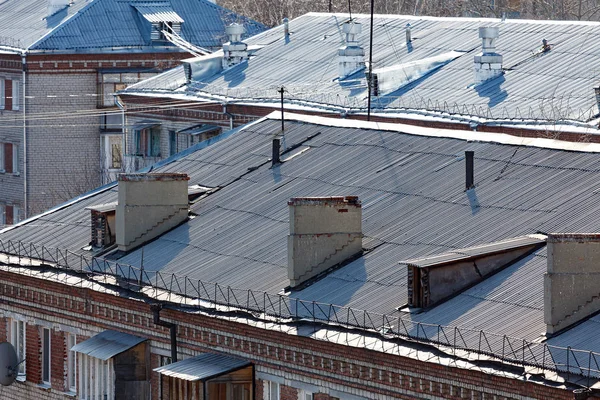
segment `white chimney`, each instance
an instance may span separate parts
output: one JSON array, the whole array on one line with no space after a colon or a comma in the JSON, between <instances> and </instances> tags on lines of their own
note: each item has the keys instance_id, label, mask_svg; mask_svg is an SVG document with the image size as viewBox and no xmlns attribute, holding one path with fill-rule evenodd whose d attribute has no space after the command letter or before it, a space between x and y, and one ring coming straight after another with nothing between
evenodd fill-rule
<instances>
[{"instance_id":1,"label":"white chimney","mask_svg":"<svg viewBox=\"0 0 600 400\"><path fill-rule=\"evenodd\" d=\"M229 37L230 41L223 45L223 59L222 64L224 69L234 66L248 59L247 44L242 42L241 38L245 31L244 26L236 23L234 23L226 27L226 32Z\"/></svg>"},{"instance_id":2,"label":"white chimney","mask_svg":"<svg viewBox=\"0 0 600 400\"><path fill-rule=\"evenodd\" d=\"M290 219L290 233L288 237L288 276L291 288L297 286L332 267L345 261L362 252L362 211L361 204L356 196L347 196L343 197L313 197L293 198L288 202Z\"/></svg>"},{"instance_id":3,"label":"white chimney","mask_svg":"<svg viewBox=\"0 0 600 400\"><path fill-rule=\"evenodd\" d=\"M120 174L118 178L118 203L116 207L116 243L120 251L129 251L157 237L163 233L175 227L187 219L188 215L188 175L181 173L138 173L136 174Z\"/></svg>"},{"instance_id":4,"label":"white chimney","mask_svg":"<svg viewBox=\"0 0 600 400\"><path fill-rule=\"evenodd\" d=\"M499 36L499 27L479 27L479 36L482 40L482 53L474 57L474 67L475 83L476 85L499 76L503 74L502 65L502 55L496 53L495 44L496 40Z\"/></svg>"},{"instance_id":5,"label":"white chimney","mask_svg":"<svg viewBox=\"0 0 600 400\"><path fill-rule=\"evenodd\" d=\"M47 17L49 17L55 14L61 10L65 8L71 4L71 0L48 0L47 3Z\"/></svg>"},{"instance_id":6,"label":"white chimney","mask_svg":"<svg viewBox=\"0 0 600 400\"><path fill-rule=\"evenodd\" d=\"M339 60L339 78L342 79L347 76L352 74L365 67L364 58L364 49L358 44L357 37L361 32L362 28L360 23L352 21L348 21L343 24L342 29L346 36L346 44L338 50Z\"/></svg>"}]
</instances>

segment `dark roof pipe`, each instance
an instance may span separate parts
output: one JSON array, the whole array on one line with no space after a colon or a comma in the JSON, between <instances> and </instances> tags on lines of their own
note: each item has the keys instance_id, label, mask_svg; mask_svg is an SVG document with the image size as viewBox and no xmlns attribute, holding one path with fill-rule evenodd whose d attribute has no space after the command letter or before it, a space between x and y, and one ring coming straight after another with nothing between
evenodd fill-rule
<instances>
[{"instance_id":1,"label":"dark roof pipe","mask_svg":"<svg viewBox=\"0 0 600 400\"><path fill-rule=\"evenodd\" d=\"M177 332L177 325L173 323L160 320L160 312L163 306L159 304L154 304L156 305L151 305L151 309L153 313L153 321L155 325L166 327L170 329L171 351L171 359L172 363L177 363L177 338L176 340Z\"/></svg>"},{"instance_id":2,"label":"dark roof pipe","mask_svg":"<svg viewBox=\"0 0 600 400\"><path fill-rule=\"evenodd\" d=\"M466 169L466 190L468 190L474 188L474 151L465 151Z\"/></svg>"}]
</instances>

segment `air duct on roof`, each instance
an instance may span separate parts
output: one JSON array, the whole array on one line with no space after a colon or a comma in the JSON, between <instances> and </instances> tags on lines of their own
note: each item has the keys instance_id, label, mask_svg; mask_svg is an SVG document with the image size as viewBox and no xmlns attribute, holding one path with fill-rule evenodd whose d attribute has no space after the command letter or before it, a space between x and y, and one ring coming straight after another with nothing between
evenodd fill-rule
<instances>
[{"instance_id":1,"label":"air duct on roof","mask_svg":"<svg viewBox=\"0 0 600 400\"><path fill-rule=\"evenodd\" d=\"M357 40L357 35L361 33L362 28L360 23L351 20L344 23L342 27L343 32L346 34L346 44L338 50L339 60L339 64L338 68L339 74L339 78L342 79L352 74L365 67L364 56L364 49L359 44Z\"/></svg>"},{"instance_id":2,"label":"air duct on roof","mask_svg":"<svg viewBox=\"0 0 600 400\"><path fill-rule=\"evenodd\" d=\"M47 3L47 17L49 17L55 14L63 9L67 7L71 4L71 0L48 0Z\"/></svg>"},{"instance_id":3,"label":"air duct on roof","mask_svg":"<svg viewBox=\"0 0 600 400\"><path fill-rule=\"evenodd\" d=\"M405 30L406 36L406 41L407 45L411 43L412 41L411 31L411 27L410 23L407 23L406 26Z\"/></svg>"},{"instance_id":4,"label":"air duct on roof","mask_svg":"<svg viewBox=\"0 0 600 400\"><path fill-rule=\"evenodd\" d=\"M290 233L288 237L288 276L291 288L297 286L332 267L345 261L362 252L362 205L356 196L346 196L344 197L314 197L292 198L289 202Z\"/></svg>"},{"instance_id":5,"label":"air duct on roof","mask_svg":"<svg viewBox=\"0 0 600 400\"><path fill-rule=\"evenodd\" d=\"M598 288L600 284L600 234L583 234L556 233L548 235L547 256L547 272L544 276L544 320L547 326L547 334L553 334L572 325L593 314L600 311L600 296Z\"/></svg>"},{"instance_id":6,"label":"air duct on roof","mask_svg":"<svg viewBox=\"0 0 600 400\"><path fill-rule=\"evenodd\" d=\"M247 44L242 42L241 39L242 35L246 32L244 26L236 23L234 23L226 27L226 32L229 36L230 42L223 44L223 59L222 64L224 69L234 66L248 59L248 55Z\"/></svg>"},{"instance_id":7,"label":"air duct on roof","mask_svg":"<svg viewBox=\"0 0 600 400\"><path fill-rule=\"evenodd\" d=\"M286 41L289 40L290 33L289 30L289 22L288 18L283 18L284 34L284 38Z\"/></svg>"},{"instance_id":8,"label":"air duct on roof","mask_svg":"<svg viewBox=\"0 0 600 400\"><path fill-rule=\"evenodd\" d=\"M118 203L116 207L116 242L120 251L128 251L143 244L155 238L178 225L188 218L188 193L187 182L189 178L187 174L177 173L162 173L146 174L140 173L138 174L120 174L118 178Z\"/></svg>"},{"instance_id":9,"label":"air duct on roof","mask_svg":"<svg viewBox=\"0 0 600 400\"><path fill-rule=\"evenodd\" d=\"M482 40L482 53L474 57L474 64L475 84L479 84L483 82L497 77L503 74L502 65L503 59L502 55L496 53L495 44L496 40L499 36L499 27L479 27L479 36Z\"/></svg>"},{"instance_id":10,"label":"air duct on roof","mask_svg":"<svg viewBox=\"0 0 600 400\"><path fill-rule=\"evenodd\" d=\"M472 151L465 151L466 171L466 180L465 184L466 186L466 190L472 189L474 186L474 152Z\"/></svg>"}]
</instances>

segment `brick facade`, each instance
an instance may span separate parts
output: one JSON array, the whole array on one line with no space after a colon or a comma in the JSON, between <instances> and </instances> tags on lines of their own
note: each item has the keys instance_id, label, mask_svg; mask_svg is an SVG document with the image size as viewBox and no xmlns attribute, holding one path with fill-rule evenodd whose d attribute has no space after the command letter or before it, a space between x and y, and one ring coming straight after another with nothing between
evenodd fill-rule
<instances>
[{"instance_id":1,"label":"brick facade","mask_svg":"<svg viewBox=\"0 0 600 400\"><path fill-rule=\"evenodd\" d=\"M8 99L6 108L0 111L0 142L10 142L19 146L19 174L0 174L0 204L13 204L24 210L24 205L24 115L26 120L27 142L27 170L28 214L32 215L96 187L100 184L100 112L108 109L98 107L99 73L135 71L158 72L178 65L180 60L190 55L186 53L76 54L39 54L27 56L24 69L20 55L0 54L0 78L6 79L8 91L12 98L12 85L8 84L14 80L22 82L25 68L26 96L25 108L22 103L22 92L19 110L12 110L12 99ZM75 117L78 112L84 116Z\"/></svg>"},{"instance_id":2,"label":"brick facade","mask_svg":"<svg viewBox=\"0 0 600 400\"><path fill-rule=\"evenodd\" d=\"M280 383L281 400L297 398L299 388L315 393L314 399L411 399L418 398L441 399L573 399L572 389L561 388L532 381L440 364L358 347L353 347L291 334L275 329L268 329L208 313L191 313L165 308L161 313L161 319L178 324L178 351L180 359L187 358L200 352L215 351L249 359L255 363L257 378L256 391L257 399L262 399L262 379ZM5 399L41 398L64 399L66 350L64 343L66 332L77 333L79 342L106 329L113 329L145 337L150 340L152 369L160 365L160 356L170 354L169 329L154 325L149 303L142 298L131 297L93 290L86 287L69 285L6 271L0 271L0 301L4 315L0 322L6 325L6 318L17 315L27 318L27 381L4 389ZM52 328L52 385L50 389L39 386L41 379L41 326ZM159 375L151 373L152 399L159 398ZM169 379L163 379L163 397L168 391Z\"/></svg>"}]
</instances>

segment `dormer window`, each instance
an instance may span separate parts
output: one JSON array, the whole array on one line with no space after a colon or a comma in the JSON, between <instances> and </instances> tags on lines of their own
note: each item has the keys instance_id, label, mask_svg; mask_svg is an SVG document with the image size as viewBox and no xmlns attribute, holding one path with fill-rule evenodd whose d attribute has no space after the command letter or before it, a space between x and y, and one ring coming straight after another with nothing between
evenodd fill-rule
<instances>
[{"instance_id":1,"label":"dormer window","mask_svg":"<svg viewBox=\"0 0 600 400\"><path fill-rule=\"evenodd\" d=\"M150 36L152 41L163 41L168 40L163 32L172 33L179 35L181 31L181 25L184 21L174 10L169 3L142 3L134 5L134 6L144 19L151 23L151 32Z\"/></svg>"},{"instance_id":2,"label":"dormer window","mask_svg":"<svg viewBox=\"0 0 600 400\"><path fill-rule=\"evenodd\" d=\"M93 250L104 249L115 243L116 236L115 231L115 221L116 203L110 203L87 207L91 212L91 239L90 243Z\"/></svg>"}]
</instances>

